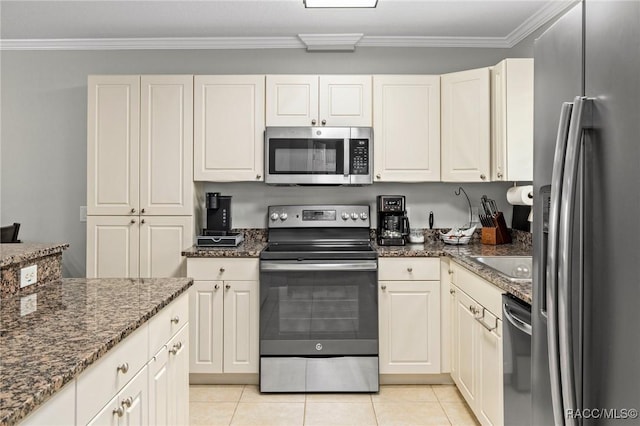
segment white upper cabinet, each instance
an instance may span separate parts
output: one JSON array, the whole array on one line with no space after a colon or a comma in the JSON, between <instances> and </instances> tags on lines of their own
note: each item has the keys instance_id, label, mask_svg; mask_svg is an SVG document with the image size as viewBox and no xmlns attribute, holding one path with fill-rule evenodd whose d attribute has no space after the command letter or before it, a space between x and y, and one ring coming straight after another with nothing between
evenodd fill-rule
<instances>
[{"instance_id":1,"label":"white upper cabinet","mask_svg":"<svg viewBox=\"0 0 640 426\"><path fill-rule=\"evenodd\" d=\"M491 115L492 119L491 136L491 180L498 181L532 181L533 175L533 58L520 58L518 59L505 59L491 69Z\"/></svg>"},{"instance_id":2,"label":"white upper cabinet","mask_svg":"<svg viewBox=\"0 0 640 426\"><path fill-rule=\"evenodd\" d=\"M374 150L375 181L414 182L440 181L440 76L426 75L375 75L373 79Z\"/></svg>"},{"instance_id":3,"label":"white upper cabinet","mask_svg":"<svg viewBox=\"0 0 640 426\"><path fill-rule=\"evenodd\" d=\"M146 75L141 77L140 158L140 213L154 215L193 215L193 75Z\"/></svg>"},{"instance_id":4,"label":"white upper cabinet","mask_svg":"<svg viewBox=\"0 0 640 426\"><path fill-rule=\"evenodd\" d=\"M136 214L139 209L139 135L140 76L120 75L116 76L88 76L88 116L87 129L88 133L87 160L88 177L87 182L87 211L89 215L96 214L111 215L130 214L133 209Z\"/></svg>"},{"instance_id":5,"label":"white upper cabinet","mask_svg":"<svg viewBox=\"0 0 640 426\"><path fill-rule=\"evenodd\" d=\"M482 182L489 181L490 175L490 78L489 67L441 75L441 88L442 140L441 171L442 181L455 182Z\"/></svg>"},{"instance_id":6,"label":"white upper cabinet","mask_svg":"<svg viewBox=\"0 0 640 426\"><path fill-rule=\"evenodd\" d=\"M195 76L194 109L194 180L223 182L240 181L263 181L263 137L265 125L265 77L258 75L218 75L216 76Z\"/></svg>"},{"instance_id":7,"label":"white upper cabinet","mask_svg":"<svg viewBox=\"0 0 640 426\"><path fill-rule=\"evenodd\" d=\"M372 123L372 103L371 76L349 75L324 76L310 75L268 75L266 79L266 126L343 126L370 127Z\"/></svg>"}]
</instances>

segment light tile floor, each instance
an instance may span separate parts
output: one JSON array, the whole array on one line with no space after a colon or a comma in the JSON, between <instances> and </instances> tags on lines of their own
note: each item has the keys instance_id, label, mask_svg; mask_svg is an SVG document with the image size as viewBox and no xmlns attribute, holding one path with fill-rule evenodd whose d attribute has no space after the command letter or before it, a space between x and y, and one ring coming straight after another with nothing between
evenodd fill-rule
<instances>
[{"instance_id":1,"label":"light tile floor","mask_svg":"<svg viewBox=\"0 0 640 426\"><path fill-rule=\"evenodd\" d=\"M451 385L391 385L381 386L379 394L261 394L256 385L190 385L190 425L223 425L272 426L287 425L329 426L336 425L364 426L375 425L383 426L462 425L479 425L477 421L455 386Z\"/></svg>"}]
</instances>

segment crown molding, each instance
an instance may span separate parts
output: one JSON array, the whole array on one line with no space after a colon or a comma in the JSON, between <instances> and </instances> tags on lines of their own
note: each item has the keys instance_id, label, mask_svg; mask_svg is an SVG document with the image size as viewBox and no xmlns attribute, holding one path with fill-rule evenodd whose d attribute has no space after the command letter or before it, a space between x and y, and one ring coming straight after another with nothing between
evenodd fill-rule
<instances>
[{"instance_id":1,"label":"crown molding","mask_svg":"<svg viewBox=\"0 0 640 426\"><path fill-rule=\"evenodd\" d=\"M0 50L204 50L305 48L310 51L315 50L337 50L352 51L357 47L464 47L487 48L511 48L562 12L578 2L578 0L556 0L547 4L505 37L438 37L416 36L364 36L360 34L303 34L287 37L203 37L173 38L102 38L80 39L0 39Z\"/></svg>"},{"instance_id":2,"label":"crown molding","mask_svg":"<svg viewBox=\"0 0 640 426\"><path fill-rule=\"evenodd\" d=\"M513 47L542 26L570 7L578 3L580 0L556 0L546 4L513 31L505 37L505 41L510 45L507 47Z\"/></svg>"}]
</instances>

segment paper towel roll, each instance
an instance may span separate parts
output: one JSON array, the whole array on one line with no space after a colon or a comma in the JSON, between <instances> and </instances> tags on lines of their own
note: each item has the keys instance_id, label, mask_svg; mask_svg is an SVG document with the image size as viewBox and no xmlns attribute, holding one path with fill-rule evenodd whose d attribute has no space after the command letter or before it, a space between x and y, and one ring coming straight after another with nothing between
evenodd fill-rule
<instances>
[{"instance_id":1,"label":"paper towel roll","mask_svg":"<svg viewBox=\"0 0 640 426\"><path fill-rule=\"evenodd\" d=\"M524 185L526 186L513 187L509 188L507 192L507 200L509 204L514 205L523 205L532 206L533 202L533 185Z\"/></svg>"}]
</instances>

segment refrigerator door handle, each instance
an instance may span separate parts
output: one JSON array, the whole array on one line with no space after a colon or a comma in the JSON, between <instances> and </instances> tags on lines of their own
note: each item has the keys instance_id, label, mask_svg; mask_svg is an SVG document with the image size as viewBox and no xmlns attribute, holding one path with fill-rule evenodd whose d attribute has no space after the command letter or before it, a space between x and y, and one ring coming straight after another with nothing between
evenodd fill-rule
<instances>
[{"instance_id":1,"label":"refrigerator door handle","mask_svg":"<svg viewBox=\"0 0 640 426\"><path fill-rule=\"evenodd\" d=\"M562 185L568 134L573 107L572 103L564 102L561 111L555 147L554 160L551 185L551 196L548 229L548 237L546 273L546 311L548 328L547 337L549 364L551 391L555 424L564 424L564 415L560 374L560 366L558 334L557 280L558 272L558 230L560 214L560 202L562 198Z\"/></svg>"},{"instance_id":2,"label":"refrigerator door handle","mask_svg":"<svg viewBox=\"0 0 640 426\"><path fill-rule=\"evenodd\" d=\"M562 198L560 202L560 216L558 232L558 279L557 283L558 297L558 335L560 362L560 372L563 406L565 410L573 410L577 409L576 399L575 376L572 315L572 273L573 223L578 174L578 170L582 141L583 130L587 128L585 118L590 115L591 101L585 97L577 96L574 101L573 111L568 135L562 187ZM565 425L577 425L576 418L565 418Z\"/></svg>"}]
</instances>

